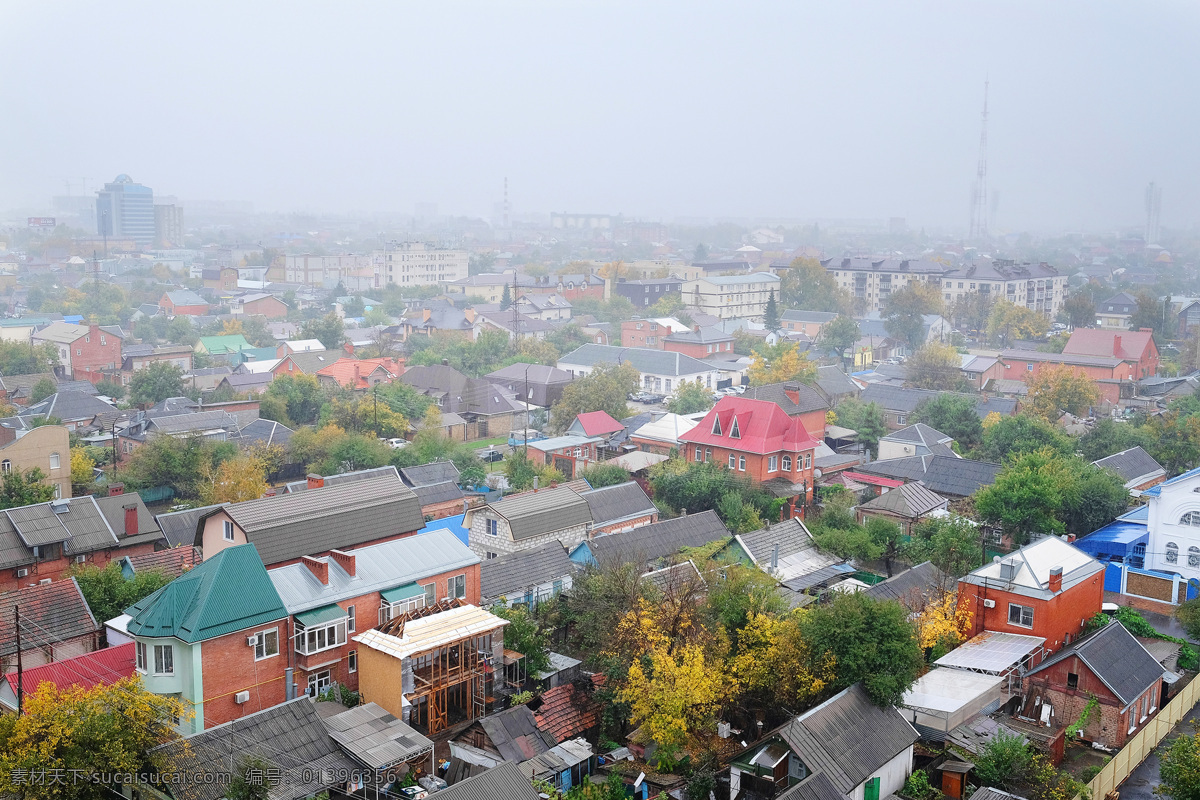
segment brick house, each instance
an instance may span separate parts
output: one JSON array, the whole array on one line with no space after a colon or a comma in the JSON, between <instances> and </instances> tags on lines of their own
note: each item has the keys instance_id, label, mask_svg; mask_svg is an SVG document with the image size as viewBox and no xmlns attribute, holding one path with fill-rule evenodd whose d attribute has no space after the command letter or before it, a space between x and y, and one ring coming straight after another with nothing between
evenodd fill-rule
<instances>
[{"instance_id":1,"label":"brick house","mask_svg":"<svg viewBox=\"0 0 1200 800\"><path fill-rule=\"evenodd\" d=\"M399 379L436 402L443 414L456 414L466 423L464 434L467 440L507 435L512 429L525 427L525 406L509 391L482 378L470 378L447 365L418 366L406 369Z\"/></svg>"},{"instance_id":2,"label":"brick house","mask_svg":"<svg viewBox=\"0 0 1200 800\"><path fill-rule=\"evenodd\" d=\"M311 476L305 491L227 505L212 509L199 518L194 545L201 548L205 561L223 550L250 542L255 544L263 563L270 567L300 562L301 557L326 555L335 549L346 551L415 534L424 524L419 501L413 491L399 480L399 476L393 470L327 486L320 476Z\"/></svg>"},{"instance_id":3,"label":"brick house","mask_svg":"<svg viewBox=\"0 0 1200 800\"><path fill-rule=\"evenodd\" d=\"M161 346L141 345L123 346L121 370L121 384L128 386L132 379L134 373L158 362L167 362L179 367L185 374L192 372L194 364L193 357L195 351L188 345L165 345Z\"/></svg>"},{"instance_id":4,"label":"brick house","mask_svg":"<svg viewBox=\"0 0 1200 800\"><path fill-rule=\"evenodd\" d=\"M201 297L188 289L183 289L164 293L158 304L159 308L171 316L181 315L188 316L202 316L209 313L209 304Z\"/></svg>"},{"instance_id":5,"label":"brick house","mask_svg":"<svg viewBox=\"0 0 1200 800\"><path fill-rule=\"evenodd\" d=\"M404 468L400 470L401 479L412 488L421 505L421 512L426 520L440 519L462 513L464 508L464 493L459 484L461 478L458 470L451 461L439 461L427 464Z\"/></svg>"},{"instance_id":6,"label":"brick house","mask_svg":"<svg viewBox=\"0 0 1200 800\"><path fill-rule=\"evenodd\" d=\"M798 417L810 435L819 442L824 440L827 413L832 407L828 398L818 389L800 382L783 382L747 388L742 396L748 398L767 401L775 403L790 417Z\"/></svg>"},{"instance_id":7,"label":"brick house","mask_svg":"<svg viewBox=\"0 0 1200 800\"><path fill-rule=\"evenodd\" d=\"M673 318L650 318L622 321L620 329L621 337L620 341L622 347L636 347L663 350L664 346L664 338L676 331L688 331L688 326Z\"/></svg>"},{"instance_id":8,"label":"brick house","mask_svg":"<svg viewBox=\"0 0 1200 800\"><path fill-rule=\"evenodd\" d=\"M235 315L245 315L260 316L270 319L284 319L288 312L288 306L284 301L273 295L265 293L252 293L236 298L231 304L231 312Z\"/></svg>"},{"instance_id":9,"label":"brick house","mask_svg":"<svg viewBox=\"0 0 1200 800\"><path fill-rule=\"evenodd\" d=\"M696 325L694 329L675 331L662 339L662 350L677 352L699 359L703 359L718 354L730 354L733 350L734 337L715 327L703 327Z\"/></svg>"},{"instance_id":10,"label":"brick house","mask_svg":"<svg viewBox=\"0 0 1200 800\"><path fill-rule=\"evenodd\" d=\"M814 341L819 337L824 326L836 319L838 314L834 312L819 312L790 309L782 312L780 317L781 327L791 332L797 332L805 335Z\"/></svg>"},{"instance_id":11,"label":"brick house","mask_svg":"<svg viewBox=\"0 0 1200 800\"><path fill-rule=\"evenodd\" d=\"M16 673L17 667L17 641L13 610L19 605L22 619L21 660L23 669L61 661L95 651L98 647L100 627L91 612L76 581L72 579L28 586L17 590L0 592L0 674ZM26 689L31 693L37 686L26 684Z\"/></svg>"},{"instance_id":12,"label":"brick house","mask_svg":"<svg viewBox=\"0 0 1200 800\"><path fill-rule=\"evenodd\" d=\"M789 417L779 405L768 401L742 397L727 396L722 398L694 428L680 436L681 449L689 462L711 461L728 465L730 470L791 501L790 507L807 505L812 500L814 484L813 457L819 442L810 435L800 417ZM790 518L789 508L783 511Z\"/></svg>"},{"instance_id":13,"label":"brick house","mask_svg":"<svg viewBox=\"0 0 1200 800\"><path fill-rule=\"evenodd\" d=\"M501 500L466 512L464 526L468 528L469 547L482 558L491 558L508 553L535 548L552 541L558 541L570 551L586 539L592 520L589 504L570 487L558 486L512 495Z\"/></svg>"},{"instance_id":14,"label":"brick house","mask_svg":"<svg viewBox=\"0 0 1200 800\"><path fill-rule=\"evenodd\" d=\"M1094 356L1119 358L1126 361L1133 359L1136 363L1136 377L1140 379L1157 375L1159 364L1159 353L1150 328L1142 328L1137 331L1120 331L1080 328L1076 328L1062 351L1064 355Z\"/></svg>"},{"instance_id":15,"label":"brick house","mask_svg":"<svg viewBox=\"0 0 1200 800\"><path fill-rule=\"evenodd\" d=\"M530 442L525 446L528 458L534 463L543 463L553 467L569 481L575 478L592 464L599 460L598 450L605 440L599 437L588 437L580 435L564 435Z\"/></svg>"},{"instance_id":16,"label":"brick house","mask_svg":"<svg viewBox=\"0 0 1200 800\"><path fill-rule=\"evenodd\" d=\"M122 337L118 328L98 326L94 324L80 325L60 321L55 322L32 335L32 344L51 343L58 349L59 361L64 373L74 379L95 382L114 375L122 366Z\"/></svg>"},{"instance_id":17,"label":"brick house","mask_svg":"<svg viewBox=\"0 0 1200 800\"><path fill-rule=\"evenodd\" d=\"M84 497L58 500L0 511L0 581L0 591L9 591L46 581L60 581L75 564L92 564L103 567L111 561L152 552L165 540L154 519L137 494L106 497Z\"/></svg>"},{"instance_id":18,"label":"brick house","mask_svg":"<svg viewBox=\"0 0 1200 800\"><path fill-rule=\"evenodd\" d=\"M1081 733L1083 739L1117 751L1153 717L1162 705L1163 667L1123 625L1115 620L1072 643L1023 674L1021 684L1023 691L1022 716L1037 719L1048 718L1055 732L1077 721L1093 696L1099 703L1098 713L1091 713Z\"/></svg>"},{"instance_id":19,"label":"brick house","mask_svg":"<svg viewBox=\"0 0 1200 800\"><path fill-rule=\"evenodd\" d=\"M319 383L324 387L333 388L341 387L355 391L366 391L375 386L390 383L404 372L404 359L383 357L367 359L340 358L316 371L316 375Z\"/></svg>"},{"instance_id":20,"label":"brick house","mask_svg":"<svg viewBox=\"0 0 1200 800\"><path fill-rule=\"evenodd\" d=\"M372 545L353 551L331 551L329 555L317 558L303 557L299 563L268 570L269 577L293 620L295 681L318 694L336 682L358 691L357 645L350 638L357 632L371 629L403 613L433 606L440 600L457 598L478 606L480 602L480 558L459 541L451 531L442 528L424 535Z\"/></svg>"},{"instance_id":21,"label":"brick house","mask_svg":"<svg viewBox=\"0 0 1200 800\"><path fill-rule=\"evenodd\" d=\"M959 579L958 604L968 603L972 616L971 636L984 631L1008 633L1044 638L1044 651L1054 652L1079 637L1087 620L1102 610L1104 565L1057 537L1047 537L1014 551L997 562L990 562Z\"/></svg>"},{"instance_id":22,"label":"brick house","mask_svg":"<svg viewBox=\"0 0 1200 800\"><path fill-rule=\"evenodd\" d=\"M141 675L147 692L179 698L190 704L195 716L178 724L180 734L192 734L279 704L289 697L286 685L287 643L291 638L289 616L253 545L228 547L129 608L126 629L136 644L136 669Z\"/></svg>"},{"instance_id":23,"label":"brick house","mask_svg":"<svg viewBox=\"0 0 1200 800\"><path fill-rule=\"evenodd\" d=\"M1120 399L1121 384L1136 381L1139 375L1138 359L1130 357L1060 354L1021 350L1005 350L997 358L997 363L984 372L982 378L985 385L990 380L1017 380L1026 382L1048 365L1066 366L1080 371L1095 382L1104 401L1115 403Z\"/></svg>"}]
</instances>

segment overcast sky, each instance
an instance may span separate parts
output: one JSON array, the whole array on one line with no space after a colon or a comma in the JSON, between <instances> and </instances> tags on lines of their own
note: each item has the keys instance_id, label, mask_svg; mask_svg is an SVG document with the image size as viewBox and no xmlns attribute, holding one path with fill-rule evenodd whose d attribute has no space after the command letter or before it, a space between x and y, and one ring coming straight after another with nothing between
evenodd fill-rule
<instances>
[{"instance_id":1,"label":"overcast sky","mask_svg":"<svg viewBox=\"0 0 1200 800\"><path fill-rule=\"evenodd\" d=\"M415 202L436 202L441 212L489 215L507 176L514 210L619 213L668 220L685 216L832 218L907 217L910 226L966 226L978 148L984 79L990 77L989 177L999 197L995 227L1002 229L1102 229L1143 219L1143 189L1151 179L1163 186L1163 225L1192 225L1200 221L1200 47L1200 4L1193 2L819 2L445 2L107 2L53 3L0 0L4 47L0 89L0 208L46 201L87 176L90 190L120 173L181 199L247 200L260 209L411 212Z\"/></svg>"}]
</instances>

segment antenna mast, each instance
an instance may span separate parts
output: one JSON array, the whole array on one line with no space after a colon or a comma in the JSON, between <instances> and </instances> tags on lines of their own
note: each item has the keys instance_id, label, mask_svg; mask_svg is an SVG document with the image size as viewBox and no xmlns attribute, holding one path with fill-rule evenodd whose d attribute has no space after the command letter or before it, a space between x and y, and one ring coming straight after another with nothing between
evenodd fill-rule
<instances>
[{"instance_id":1,"label":"antenna mast","mask_svg":"<svg viewBox=\"0 0 1200 800\"><path fill-rule=\"evenodd\" d=\"M510 206L508 192L508 180L505 176L504 181L503 218L502 223L503 228L507 230L510 226Z\"/></svg>"},{"instance_id":2,"label":"antenna mast","mask_svg":"<svg viewBox=\"0 0 1200 800\"><path fill-rule=\"evenodd\" d=\"M988 94L989 81L985 80L985 97L982 114L982 126L975 187L973 192L971 212L969 239L974 240L987 239L988 232L987 148Z\"/></svg>"}]
</instances>

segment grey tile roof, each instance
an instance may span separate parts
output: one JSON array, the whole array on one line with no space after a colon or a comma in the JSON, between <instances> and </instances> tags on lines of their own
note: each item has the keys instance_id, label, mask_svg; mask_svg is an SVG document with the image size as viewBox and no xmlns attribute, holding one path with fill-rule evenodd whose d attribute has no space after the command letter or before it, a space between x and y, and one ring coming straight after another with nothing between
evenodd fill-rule
<instances>
[{"instance_id":1,"label":"grey tile roof","mask_svg":"<svg viewBox=\"0 0 1200 800\"><path fill-rule=\"evenodd\" d=\"M778 732L801 761L812 770L825 773L837 790L846 795L899 753L912 746L918 739L917 732L894 707L882 708L874 704L860 684L856 684L783 726Z\"/></svg>"},{"instance_id":2,"label":"grey tile roof","mask_svg":"<svg viewBox=\"0 0 1200 800\"><path fill-rule=\"evenodd\" d=\"M715 512L711 511L687 515L622 532L597 536L588 545L596 561L603 565L611 563L635 563L648 564L673 555L684 547L698 547L717 540L728 539L731 534Z\"/></svg>"},{"instance_id":3,"label":"grey tile roof","mask_svg":"<svg viewBox=\"0 0 1200 800\"><path fill-rule=\"evenodd\" d=\"M776 403L790 416L808 412L830 408L830 403L821 393L812 387L798 382L786 382L747 388L742 396ZM797 395L794 401L790 394Z\"/></svg>"},{"instance_id":4,"label":"grey tile roof","mask_svg":"<svg viewBox=\"0 0 1200 800\"><path fill-rule=\"evenodd\" d=\"M908 481L919 481L928 489L938 494L954 497L966 497L975 493L979 488L993 484L1002 466L997 464L942 455L926 455L876 461L857 468L861 472Z\"/></svg>"},{"instance_id":5,"label":"grey tile roof","mask_svg":"<svg viewBox=\"0 0 1200 800\"><path fill-rule=\"evenodd\" d=\"M1165 474L1164 468L1157 462L1140 446L1136 446L1093 462L1098 467L1115 471L1124 481L1129 481L1149 475L1158 474Z\"/></svg>"},{"instance_id":6,"label":"grey tile roof","mask_svg":"<svg viewBox=\"0 0 1200 800\"><path fill-rule=\"evenodd\" d=\"M292 494L287 494L233 504L224 509L245 532L249 541L255 544L264 564L270 565L305 555L358 545L422 528L424 521L417 496L395 478L376 478Z\"/></svg>"},{"instance_id":7,"label":"grey tile roof","mask_svg":"<svg viewBox=\"0 0 1200 800\"><path fill-rule=\"evenodd\" d=\"M560 357L559 363L581 367L591 367L599 363L607 363L614 364L628 362L639 372L678 377L694 375L714 371L714 366L681 353L643 348L636 348L594 344L585 344L570 353Z\"/></svg>"},{"instance_id":8,"label":"grey tile roof","mask_svg":"<svg viewBox=\"0 0 1200 800\"><path fill-rule=\"evenodd\" d=\"M518 705L502 712L481 718L478 722L488 736L492 745L505 761L520 762L545 752L557 744L551 735L538 729L533 711L526 705Z\"/></svg>"},{"instance_id":9,"label":"grey tile roof","mask_svg":"<svg viewBox=\"0 0 1200 800\"><path fill-rule=\"evenodd\" d=\"M6 592L0 593L0 656L6 657L17 653L14 621L14 608L19 605L23 620L22 631L26 631L24 620L28 620L31 627L43 642L47 636L57 642L97 633L99 628L75 579L71 578ZM22 650L28 650L32 645L22 641Z\"/></svg>"},{"instance_id":10,"label":"grey tile roof","mask_svg":"<svg viewBox=\"0 0 1200 800\"><path fill-rule=\"evenodd\" d=\"M936 509L945 507L947 501L937 494L917 483L908 483L886 492L859 506L863 511L875 511L890 512L903 517L912 518L921 517Z\"/></svg>"},{"instance_id":11,"label":"grey tile roof","mask_svg":"<svg viewBox=\"0 0 1200 800\"><path fill-rule=\"evenodd\" d=\"M638 483L632 481L595 489L581 494L590 508L593 524L597 526L614 523L618 521L657 513L657 508Z\"/></svg>"},{"instance_id":12,"label":"grey tile roof","mask_svg":"<svg viewBox=\"0 0 1200 800\"><path fill-rule=\"evenodd\" d=\"M845 800L845 795L839 792L827 776L822 772L813 772L806 778L777 796L775 800Z\"/></svg>"},{"instance_id":13,"label":"grey tile roof","mask_svg":"<svg viewBox=\"0 0 1200 800\"><path fill-rule=\"evenodd\" d=\"M460 500L464 497L464 492L458 484L449 481L444 483L414 487L413 490L423 508L432 505L451 501Z\"/></svg>"},{"instance_id":14,"label":"grey tile roof","mask_svg":"<svg viewBox=\"0 0 1200 800\"><path fill-rule=\"evenodd\" d=\"M553 367L535 364L531 365L516 363L491 372L484 377L502 382L516 381L523 384L528 376L529 384L545 384L549 385L569 383L573 378L572 373Z\"/></svg>"},{"instance_id":15,"label":"grey tile roof","mask_svg":"<svg viewBox=\"0 0 1200 800\"><path fill-rule=\"evenodd\" d=\"M162 538L162 533L154 517L136 492L107 497L95 497L94 501L110 527L121 543L130 542L132 538L141 541L156 541ZM125 508L131 505L137 506L137 532L135 536L127 536L125 529Z\"/></svg>"},{"instance_id":16,"label":"grey tile roof","mask_svg":"<svg viewBox=\"0 0 1200 800\"><path fill-rule=\"evenodd\" d=\"M682 330L670 334L663 340L680 343L703 344L718 343L732 341L733 336L714 326L702 327L698 330Z\"/></svg>"},{"instance_id":17,"label":"grey tile roof","mask_svg":"<svg viewBox=\"0 0 1200 800\"><path fill-rule=\"evenodd\" d=\"M366 703L323 719L331 737L347 752L366 767L373 769L383 769L432 751L433 742L375 703Z\"/></svg>"},{"instance_id":18,"label":"grey tile roof","mask_svg":"<svg viewBox=\"0 0 1200 800\"><path fill-rule=\"evenodd\" d=\"M501 596L513 596L524 593L526 589L555 581L573 573L575 567L562 544L555 540L533 549L519 551L483 561L480 568L480 587L483 604L487 605Z\"/></svg>"},{"instance_id":19,"label":"grey tile roof","mask_svg":"<svg viewBox=\"0 0 1200 800\"><path fill-rule=\"evenodd\" d=\"M573 490L564 486L527 492L507 497L496 503L489 504L489 508L508 521L514 540L520 540L589 523L592 519L588 503Z\"/></svg>"},{"instance_id":20,"label":"grey tile roof","mask_svg":"<svg viewBox=\"0 0 1200 800\"><path fill-rule=\"evenodd\" d=\"M243 445L256 443L267 444L286 444L294 433L291 429L275 421L259 418L242 427L238 436L238 442Z\"/></svg>"},{"instance_id":21,"label":"grey tile roof","mask_svg":"<svg viewBox=\"0 0 1200 800\"><path fill-rule=\"evenodd\" d=\"M177 414L150 419L146 431L152 431L166 435L188 434L221 429L233 434L239 430L237 418L226 411L204 411L200 412Z\"/></svg>"},{"instance_id":22,"label":"grey tile roof","mask_svg":"<svg viewBox=\"0 0 1200 800\"><path fill-rule=\"evenodd\" d=\"M761 565L769 565L774 555L774 549L778 545L780 559L815 547L812 537L801 522L796 519L790 519L766 528L740 535L739 539L750 552L751 557Z\"/></svg>"},{"instance_id":23,"label":"grey tile roof","mask_svg":"<svg viewBox=\"0 0 1200 800\"><path fill-rule=\"evenodd\" d=\"M893 599L899 601L911 610L923 610L928 600L938 596L943 591L955 587L955 582L930 562L926 561L873 586L866 590L866 594L876 599Z\"/></svg>"},{"instance_id":24,"label":"grey tile roof","mask_svg":"<svg viewBox=\"0 0 1200 800\"><path fill-rule=\"evenodd\" d=\"M197 508L161 514L156 517L156 521L170 547L193 546L197 536L197 524L200 518L213 510L223 507L229 503L224 503Z\"/></svg>"},{"instance_id":25,"label":"grey tile roof","mask_svg":"<svg viewBox=\"0 0 1200 800\"><path fill-rule=\"evenodd\" d=\"M1025 798L991 787L980 787L971 794L969 800L1025 800Z\"/></svg>"},{"instance_id":26,"label":"grey tile roof","mask_svg":"<svg viewBox=\"0 0 1200 800\"><path fill-rule=\"evenodd\" d=\"M780 315L780 319L784 321L821 323L822 324L830 322L838 317L837 312L819 312L794 309L787 309Z\"/></svg>"},{"instance_id":27,"label":"grey tile roof","mask_svg":"<svg viewBox=\"0 0 1200 800\"><path fill-rule=\"evenodd\" d=\"M292 371L292 375L297 370L306 374L314 374L319 370L334 363L345 354L341 351L305 351L288 355L284 360L291 360L297 369ZM289 374L285 366L278 374Z\"/></svg>"},{"instance_id":28,"label":"grey tile roof","mask_svg":"<svg viewBox=\"0 0 1200 800\"><path fill-rule=\"evenodd\" d=\"M885 435L882 439L920 444L930 447L935 444L942 443L952 438L923 423L917 423Z\"/></svg>"},{"instance_id":29,"label":"grey tile roof","mask_svg":"<svg viewBox=\"0 0 1200 800\"><path fill-rule=\"evenodd\" d=\"M429 486L447 482L458 483L460 476L459 471L452 461L437 461L429 463L410 467L400 468L400 474L405 483L412 487Z\"/></svg>"},{"instance_id":30,"label":"grey tile roof","mask_svg":"<svg viewBox=\"0 0 1200 800\"><path fill-rule=\"evenodd\" d=\"M219 800L227 793L230 776L239 772L247 756L258 756L272 768L285 770L284 780L271 787L269 800L297 800L345 782L344 778L338 780L336 774L361 769L350 757L341 752L318 715L315 705L306 696L246 716L156 748L180 774L188 774L193 780L172 785L171 793L178 800ZM308 768L318 764L328 770L325 781L315 780L317 771ZM307 781L302 778L307 774L311 776Z\"/></svg>"},{"instance_id":31,"label":"grey tile roof","mask_svg":"<svg viewBox=\"0 0 1200 800\"><path fill-rule=\"evenodd\" d=\"M13 397L28 397L31 389L35 384L44 379L48 380L54 384L58 383L56 377L53 373L36 373L30 374L11 375L0 378L0 385Z\"/></svg>"},{"instance_id":32,"label":"grey tile roof","mask_svg":"<svg viewBox=\"0 0 1200 800\"><path fill-rule=\"evenodd\" d=\"M78 380L76 381L60 381L56 388L58 392L76 391L92 395L98 395L99 393L95 386L87 380Z\"/></svg>"},{"instance_id":33,"label":"grey tile roof","mask_svg":"<svg viewBox=\"0 0 1200 800\"><path fill-rule=\"evenodd\" d=\"M835 366L818 366L817 385L828 397L839 397L845 395L857 394L859 390L858 386L840 369Z\"/></svg>"},{"instance_id":34,"label":"grey tile roof","mask_svg":"<svg viewBox=\"0 0 1200 800\"><path fill-rule=\"evenodd\" d=\"M875 403L886 410L908 413L913 412L922 401L934 399L944 393L930 390L914 389L878 384L871 384L864 389L860 399L865 403Z\"/></svg>"},{"instance_id":35,"label":"grey tile roof","mask_svg":"<svg viewBox=\"0 0 1200 800\"><path fill-rule=\"evenodd\" d=\"M221 382L225 383L234 389L239 389L252 388L271 383L274 379L275 375L270 372L256 373L234 373L225 375Z\"/></svg>"},{"instance_id":36,"label":"grey tile roof","mask_svg":"<svg viewBox=\"0 0 1200 800\"><path fill-rule=\"evenodd\" d=\"M1163 667L1121 623L1114 620L1101 628L1065 647L1024 674L1033 676L1072 656L1078 656L1088 667L1116 696L1125 705L1131 704L1148 688L1162 679Z\"/></svg>"},{"instance_id":37,"label":"grey tile roof","mask_svg":"<svg viewBox=\"0 0 1200 800\"><path fill-rule=\"evenodd\" d=\"M519 762L515 761L506 761L498 766L460 782L438 792L438 800L540 800L539 792L534 788L530 779L525 775Z\"/></svg>"},{"instance_id":38,"label":"grey tile roof","mask_svg":"<svg viewBox=\"0 0 1200 800\"><path fill-rule=\"evenodd\" d=\"M96 416L114 411L115 407L91 394L75 391L66 391L53 394L36 404L27 407L18 412L19 416L43 416L56 417L68 422L90 420Z\"/></svg>"},{"instance_id":39,"label":"grey tile roof","mask_svg":"<svg viewBox=\"0 0 1200 800\"><path fill-rule=\"evenodd\" d=\"M397 468L391 465L361 470L323 477L324 486L329 487L367 480L373 480L377 478L391 478L399 481L400 477ZM291 482L286 485L288 493L296 493L307 489L307 479Z\"/></svg>"}]
</instances>

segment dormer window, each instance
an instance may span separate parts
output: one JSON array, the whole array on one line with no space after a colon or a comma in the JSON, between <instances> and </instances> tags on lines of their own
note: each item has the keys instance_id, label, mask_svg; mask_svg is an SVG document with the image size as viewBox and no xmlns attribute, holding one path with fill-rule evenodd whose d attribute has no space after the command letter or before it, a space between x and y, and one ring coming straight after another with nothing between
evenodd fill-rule
<instances>
[{"instance_id":1,"label":"dormer window","mask_svg":"<svg viewBox=\"0 0 1200 800\"><path fill-rule=\"evenodd\" d=\"M712 430L712 434L716 436L722 436L722 431L718 414L714 416L714 421Z\"/></svg>"},{"instance_id":2,"label":"dormer window","mask_svg":"<svg viewBox=\"0 0 1200 800\"><path fill-rule=\"evenodd\" d=\"M729 437L736 439L740 439L740 432L738 424L736 417L734 417L732 421Z\"/></svg>"}]
</instances>

